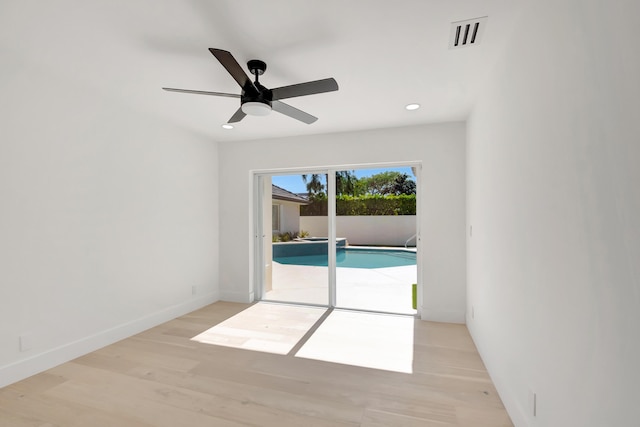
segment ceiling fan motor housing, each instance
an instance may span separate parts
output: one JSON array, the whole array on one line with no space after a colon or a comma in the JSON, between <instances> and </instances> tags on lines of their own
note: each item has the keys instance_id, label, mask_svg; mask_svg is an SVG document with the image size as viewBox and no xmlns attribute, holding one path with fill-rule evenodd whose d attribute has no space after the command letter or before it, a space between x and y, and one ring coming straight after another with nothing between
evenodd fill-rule
<instances>
[{"instance_id":1,"label":"ceiling fan motor housing","mask_svg":"<svg viewBox=\"0 0 640 427\"><path fill-rule=\"evenodd\" d=\"M318 118L282 102L283 99L329 92L338 90L337 82L333 78L329 78L270 89L263 86L259 83L259 78L266 70L267 66L264 61L253 59L247 62L247 68L255 77L255 83L249 77L230 52L215 48L209 48L210 53L215 57L242 89L240 94L169 88L162 88L167 91L240 98L241 105L227 123L234 123L240 121L247 115L255 115L260 116L267 115L273 110L307 124L314 123Z\"/></svg>"},{"instance_id":2,"label":"ceiling fan motor housing","mask_svg":"<svg viewBox=\"0 0 640 427\"><path fill-rule=\"evenodd\" d=\"M254 85L258 88L258 93L251 87L242 90L241 97L241 104L248 102L257 102L265 104L271 107L272 96L272 92L268 89L255 81Z\"/></svg>"},{"instance_id":3,"label":"ceiling fan motor housing","mask_svg":"<svg viewBox=\"0 0 640 427\"><path fill-rule=\"evenodd\" d=\"M256 79L254 85L258 90L257 94L253 87L248 87L242 90L241 99L241 109L246 114L256 116L266 116L272 111L272 92L268 89L260 84Z\"/></svg>"},{"instance_id":4,"label":"ceiling fan motor housing","mask_svg":"<svg viewBox=\"0 0 640 427\"><path fill-rule=\"evenodd\" d=\"M252 86L248 85L243 88L241 96L241 106L248 102L260 103L266 105L271 109L272 94L271 91L259 83L259 76L264 74L268 65L263 61L255 59L247 61L247 66L250 71L255 77L255 81ZM254 87L258 89L258 93L256 93Z\"/></svg>"}]
</instances>

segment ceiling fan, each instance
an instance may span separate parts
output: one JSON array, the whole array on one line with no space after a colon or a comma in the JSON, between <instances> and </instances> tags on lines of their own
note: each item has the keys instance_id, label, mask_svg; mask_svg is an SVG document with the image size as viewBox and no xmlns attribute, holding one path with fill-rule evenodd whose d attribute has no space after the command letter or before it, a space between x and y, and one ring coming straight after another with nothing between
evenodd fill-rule
<instances>
[{"instance_id":1,"label":"ceiling fan","mask_svg":"<svg viewBox=\"0 0 640 427\"><path fill-rule=\"evenodd\" d=\"M248 70L256 77L253 83L230 52L221 49L209 48L209 50L236 81L242 89L240 94L225 93L171 88L161 88L167 91L205 95L240 98L241 105L227 123L235 123L243 119L246 115L263 116L268 114L273 110L308 124L315 122L318 118L281 101L283 99L334 91L338 91L338 85L335 79L331 78L269 89L259 83L259 78L266 70L266 62L254 59L247 62Z\"/></svg>"}]
</instances>

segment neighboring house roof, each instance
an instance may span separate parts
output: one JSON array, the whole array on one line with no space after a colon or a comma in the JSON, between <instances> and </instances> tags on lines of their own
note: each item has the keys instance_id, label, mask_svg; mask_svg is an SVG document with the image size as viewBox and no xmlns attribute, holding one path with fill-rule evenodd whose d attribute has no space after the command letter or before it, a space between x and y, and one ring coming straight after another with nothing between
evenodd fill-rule
<instances>
[{"instance_id":1,"label":"neighboring house roof","mask_svg":"<svg viewBox=\"0 0 640 427\"><path fill-rule=\"evenodd\" d=\"M291 192L287 190L272 184L272 199L279 200L288 201L306 205L310 203L308 199L297 194Z\"/></svg>"}]
</instances>

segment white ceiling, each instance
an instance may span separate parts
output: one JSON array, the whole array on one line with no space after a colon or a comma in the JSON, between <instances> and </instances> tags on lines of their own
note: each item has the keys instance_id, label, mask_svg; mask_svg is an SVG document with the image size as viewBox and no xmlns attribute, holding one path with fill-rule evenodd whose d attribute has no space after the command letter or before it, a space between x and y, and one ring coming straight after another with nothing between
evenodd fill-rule
<instances>
[{"instance_id":1,"label":"white ceiling","mask_svg":"<svg viewBox=\"0 0 640 427\"><path fill-rule=\"evenodd\" d=\"M181 1L125 0L82 1L74 0L3 0L0 4L0 48L49 73L71 76L78 87L95 92L98 99L123 101L134 110L156 116L218 141L230 141L401 126L448 121L465 120L485 77L491 70L513 28L522 0L308 0L185 0ZM239 99L170 93L160 90L163 86L211 91L239 93L238 85L208 51L209 46L230 51L241 65L254 58L264 60L269 67L260 82L269 88L331 77L335 77L340 91L291 99L285 102L320 118L316 123L308 125L274 112L268 117L247 117L231 131L220 128L239 107ZM448 50L450 22L485 16L489 17L483 38L478 46ZM423 108L411 112L404 109L405 104L419 102Z\"/></svg>"}]
</instances>

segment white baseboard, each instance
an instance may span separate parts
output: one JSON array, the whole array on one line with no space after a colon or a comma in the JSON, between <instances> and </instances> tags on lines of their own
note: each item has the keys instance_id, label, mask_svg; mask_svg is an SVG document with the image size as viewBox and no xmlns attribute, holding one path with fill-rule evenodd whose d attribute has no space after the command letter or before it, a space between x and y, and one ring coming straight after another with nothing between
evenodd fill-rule
<instances>
[{"instance_id":1,"label":"white baseboard","mask_svg":"<svg viewBox=\"0 0 640 427\"><path fill-rule=\"evenodd\" d=\"M254 302L254 292L247 293L230 291L221 290L220 297L221 301L241 303L250 303Z\"/></svg>"},{"instance_id":2,"label":"white baseboard","mask_svg":"<svg viewBox=\"0 0 640 427\"><path fill-rule=\"evenodd\" d=\"M524 409L519 401L515 398L516 394L512 392L507 383L501 377L497 375L497 370L494 368L492 360L485 358L483 348L479 346L475 336L475 330L472 323L467 327L476 348L499 395L506 410L510 417L513 424L519 427L529 427L531 424L530 418L527 417Z\"/></svg>"},{"instance_id":3,"label":"white baseboard","mask_svg":"<svg viewBox=\"0 0 640 427\"><path fill-rule=\"evenodd\" d=\"M6 386L101 348L198 309L215 302L219 300L219 294L215 292L169 307L143 317L114 327L43 352L32 356L26 359L17 361L0 367L0 387Z\"/></svg>"},{"instance_id":4,"label":"white baseboard","mask_svg":"<svg viewBox=\"0 0 640 427\"><path fill-rule=\"evenodd\" d=\"M496 381L495 377L490 375L490 376L506 410L512 421L515 426L529 427L531 423L529 418L525 416L525 412L520 403L514 398L515 394L508 391L508 389L502 381Z\"/></svg>"}]
</instances>

